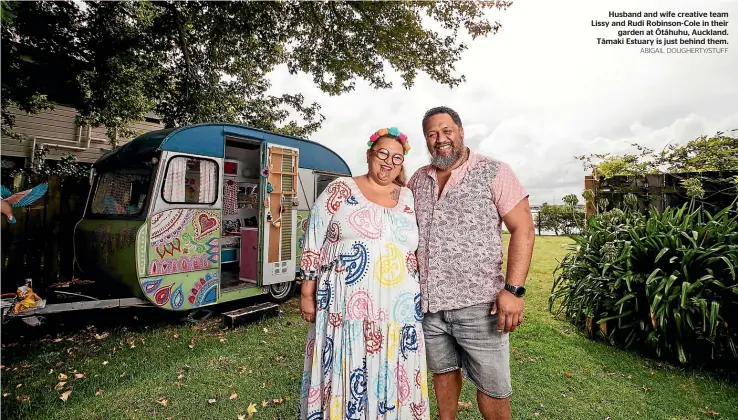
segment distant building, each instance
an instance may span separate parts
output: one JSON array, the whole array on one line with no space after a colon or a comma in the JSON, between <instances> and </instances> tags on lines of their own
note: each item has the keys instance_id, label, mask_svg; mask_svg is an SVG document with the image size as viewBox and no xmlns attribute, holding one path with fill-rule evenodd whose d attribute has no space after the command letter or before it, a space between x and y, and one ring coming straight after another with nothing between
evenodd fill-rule
<instances>
[{"instance_id":1,"label":"distant building","mask_svg":"<svg viewBox=\"0 0 738 420\"><path fill-rule=\"evenodd\" d=\"M79 162L88 163L93 163L105 152L112 149L112 143L106 132L106 127L94 127L78 125L76 121L77 112L75 108L57 104L53 110L44 110L37 114L28 114L16 108L11 107L10 111L16 117L13 131L26 137L22 140L4 137L0 138L0 155L2 159L2 166L4 170L20 167L24 165L27 160L32 160L34 147L41 148L47 147L49 151L46 159L57 160L66 155L70 154L76 157ZM138 134L164 128L160 118L150 112L143 121L138 122L132 127ZM116 138L119 146L131 140L127 138Z\"/></svg>"}]
</instances>

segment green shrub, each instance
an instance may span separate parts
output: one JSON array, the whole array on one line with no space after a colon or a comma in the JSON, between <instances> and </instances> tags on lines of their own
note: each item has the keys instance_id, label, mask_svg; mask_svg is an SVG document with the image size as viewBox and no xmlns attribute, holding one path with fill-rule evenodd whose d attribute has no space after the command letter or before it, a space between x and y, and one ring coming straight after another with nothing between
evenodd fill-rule
<instances>
[{"instance_id":1,"label":"green shrub","mask_svg":"<svg viewBox=\"0 0 738 420\"><path fill-rule=\"evenodd\" d=\"M669 209L661 213L652 210L649 215L617 209L591 217L583 233L574 237L576 243L554 271L555 280L549 303L552 311L558 302L556 313L564 313L572 322L591 333L605 336L612 345L643 348L647 346L664 358L676 357L682 362L728 361L735 367L738 360L738 218L732 205L713 215L702 211L690 211L690 205Z\"/></svg>"}]
</instances>

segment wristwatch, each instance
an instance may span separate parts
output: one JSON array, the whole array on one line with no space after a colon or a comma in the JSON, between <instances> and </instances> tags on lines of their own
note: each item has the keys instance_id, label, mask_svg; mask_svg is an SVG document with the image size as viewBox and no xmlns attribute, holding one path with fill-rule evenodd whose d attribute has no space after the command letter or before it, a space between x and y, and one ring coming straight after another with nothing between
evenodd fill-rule
<instances>
[{"instance_id":1,"label":"wristwatch","mask_svg":"<svg viewBox=\"0 0 738 420\"><path fill-rule=\"evenodd\" d=\"M517 297L520 298L524 297L525 295L526 290L524 286L514 286L509 284L505 284L504 287L505 289Z\"/></svg>"}]
</instances>

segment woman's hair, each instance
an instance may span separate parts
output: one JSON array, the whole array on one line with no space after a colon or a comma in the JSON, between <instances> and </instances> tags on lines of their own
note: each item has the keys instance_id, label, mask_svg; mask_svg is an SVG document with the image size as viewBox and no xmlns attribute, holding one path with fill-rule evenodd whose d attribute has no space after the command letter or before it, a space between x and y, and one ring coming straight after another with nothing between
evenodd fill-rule
<instances>
[{"instance_id":1,"label":"woman's hair","mask_svg":"<svg viewBox=\"0 0 738 420\"><path fill-rule=\"evenodd\" d=\"M407 179L404 162L400 167L400 171L397 177L393 181L393 183L401 187L406 187L407 183ZM385 137L395 140L402 145L402 143L399 138L388 134L389 135L384 135L378 138L376 141L380 141L378 140ZM367 152L374 149L374 144L371 144Z\"/></svg>"},{"instance_id":2,"label":"woman's hair","mask_svg":"<svg viewBox=\"0 0 738 420\"><path fill-rule=\"evenodd\" d=\"M400 186L401 187L406 187L407 185L407 180L405 168L404 163L402 164L400 168L400 172L393 182L395 184Z\"/></svg>"}]
</instances>

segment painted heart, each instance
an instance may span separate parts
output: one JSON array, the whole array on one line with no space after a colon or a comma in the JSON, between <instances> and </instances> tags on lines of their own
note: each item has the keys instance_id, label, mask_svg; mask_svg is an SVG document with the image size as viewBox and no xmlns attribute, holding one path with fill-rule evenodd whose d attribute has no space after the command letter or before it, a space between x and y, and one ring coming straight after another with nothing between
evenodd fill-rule
<instances>
[{"instance_id":1,"label":"painted heart","mask_svg":"<svg viewBox=\"0 0 738 420\"><path fill-rule=\"evenodd\" d=\"M200 230L204 233L209 231L217 226L217 219L209 217L205 214L201 214L199 217Z\"/></svg>"},{"instance_id":2,"label":"painted heart","mask_svg":"<svg viewBox=\"0 0 738 420\"><path fill-rule=\"evenodd\" d=\"M197 217L193 220L192 224L196 235L196 239L201 239L206 236L214 232L218 229L219 225L219 218L217 214L204 212L197 215Z\"/></svg>"}]
</instances>

